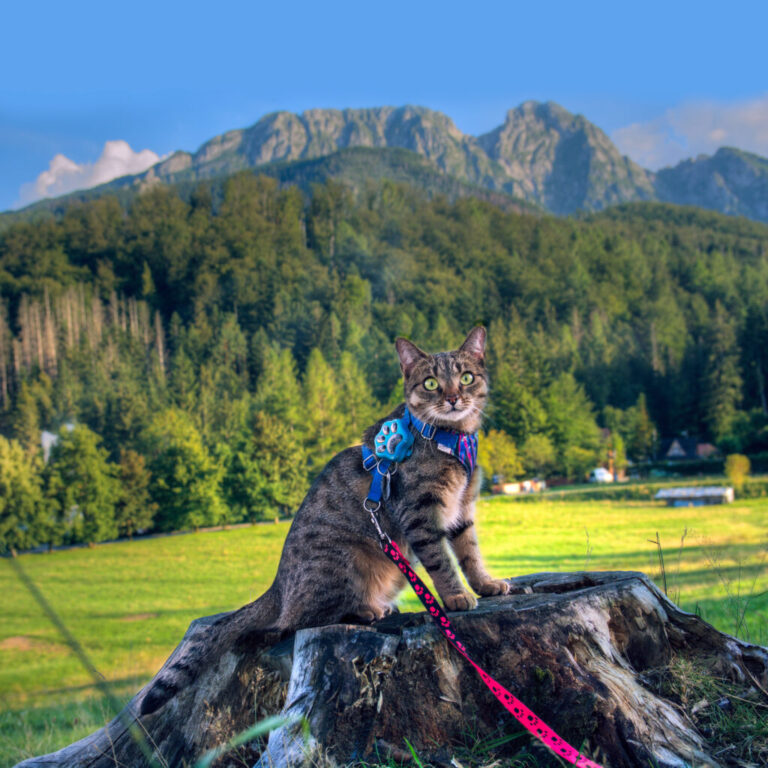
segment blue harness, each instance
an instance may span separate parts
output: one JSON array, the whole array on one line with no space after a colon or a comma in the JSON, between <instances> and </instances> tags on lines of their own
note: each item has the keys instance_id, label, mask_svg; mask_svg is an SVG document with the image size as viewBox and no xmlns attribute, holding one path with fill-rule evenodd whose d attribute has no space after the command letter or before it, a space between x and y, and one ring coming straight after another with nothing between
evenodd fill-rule
<instances>
[{"instance_id":1,"label":"blue harness","mask_svg":"<svg viewBox=\"0 0 768 768\"><path fill-rule=\"evenodd\" d=\"M434 440L438 450L453 456L464 466L469 479L475 470L477 458L478 439L477 434L467 434L439 428L422 421L413 415L406 406L404 414L401 418L384 422L374 440L374 452L365 445L362 446L363 467L373 475L369 492L363 503L365 510L372 514L380 508L382 501L389 498L391 471L392 467L408 458L412 453L414 441L413 427L426 440Z\"/></svg>"}]
</instances>

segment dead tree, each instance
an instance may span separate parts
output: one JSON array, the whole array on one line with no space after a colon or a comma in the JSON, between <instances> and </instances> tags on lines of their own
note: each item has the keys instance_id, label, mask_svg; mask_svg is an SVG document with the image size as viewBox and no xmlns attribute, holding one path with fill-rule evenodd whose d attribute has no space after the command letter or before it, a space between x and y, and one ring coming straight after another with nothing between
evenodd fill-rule
<instances>
[{"instance_id":1,"label":"dead tree","mask_svg":"<svg viewBox=\"0 0 768 768\"><path fill-rule=\"evenodd\" d=\"M473 670L446 642L423 613L394 615L371 626L335 625L303 630L279 642L250 629L248 605L239 611L194 621L163 669L185 670L185 681L161 685L162 670L106 728L58 752L21 763L24 768L144 766L149 763L127 726L133 721L159 766L191 766L200 755L250 727L257 718L282 713L294 721L218 760L217 765L258 765L262 768L408 759L407 740L425 764L448 765L452 759L470 761L473 745L496 739L502 757L533 750L540 766L559 765L504 712ZM451 619L475 660L568 740L608 768L756 765L766 764L728 757L729 749L716 749L699 716L704 707L722 706L722 702L689 702L679 692L691 670L702 670L768 702L768 650L724 635L696 616L680 610L640 572L596 573L544 573L512 579L515 595L482 599L476 611L453 614Z\"/></svg>"}]
</instances>

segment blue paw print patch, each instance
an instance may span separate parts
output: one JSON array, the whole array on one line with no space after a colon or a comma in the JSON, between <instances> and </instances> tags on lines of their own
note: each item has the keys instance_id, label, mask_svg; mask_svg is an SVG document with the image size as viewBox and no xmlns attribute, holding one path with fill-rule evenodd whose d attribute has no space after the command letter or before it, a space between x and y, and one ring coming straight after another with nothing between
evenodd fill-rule
<instances>
[{"instance_id":1,"label":"blue paw print patch","mask_svg":"<svg viewBox=\"0 0 768 768\"><path fill-rule=\"evenodd\" d=\"M375 455L379 458L399 463L410 456L412 452L414 437L408 428L400 420L391 420L383 424L376 436L374 441L375 447Z\"/></svg>"}]
</instances>

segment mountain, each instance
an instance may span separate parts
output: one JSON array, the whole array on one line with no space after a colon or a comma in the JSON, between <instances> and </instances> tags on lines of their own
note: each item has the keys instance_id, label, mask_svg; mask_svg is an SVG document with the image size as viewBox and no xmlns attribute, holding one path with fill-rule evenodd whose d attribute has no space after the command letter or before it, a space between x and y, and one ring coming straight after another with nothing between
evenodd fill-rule
<instances>
[{"instance_id":1,"label":"mountain","mask_svg":"<svg viewBox=\"0 0 768 768\"><path fill-rule=\"evenodd\" d=\"M712 156L703 155L693 159L683 161L674 167L661 170L656 174L656 191L658 200L696 206L762 221L768 221L768 159L738 149L725 147L720 149Z\"/></svg>"},{"instance_id":2,"label":"mountain","mask_svg":"<svg viewBox=\"0 0 768 768\"><path fill-rule=\"evenodd\" d=\"M290 162L325 156L347 147L403 148L426 158L441 172L467 183L521 198L560 215L582 210L598 210L610 204L653 198L653 189L647 173L620 154L605 134L581 116L574 116L555 103L527 102L508 113L504 125L478 138L462 133L448 116L419 106L335 110L312 109L299 115L281 111L264 117L250 128L228 132L205 143L195 154L177 153L143 174L143 182L176 183L190 178L201 179L227 174L246 168L265 167L277 161Z\"/></svg>"},{"instance_id":3,"label":"mountain","mask_svg":"<svg viewBox=\"0 0 768 768\"><path fill-rule=\"evenodd\" d=\"M410 150L428 159L442 172L468 182L501 190L505 174L501 168L487 157L473 137L462 134L447 115L421 107L406 106L340 110L324 109L309 110L299 115L286 112L278 112L265 116L250 128L230 131L207 142L194 154L178 152L142 175L149 181L156 179L166 182L175 182L191 175L198 179L222 175L279 161L295 161L324 156L349 147L390 148L394 147Z\"/></svg>"},{"instance_id":4,"label":"mountain","mask_svg":"<svg viewBox=\"0 0 768 768\"><path fill-rule=\"evenodd\" d=\"M540 103L529 101L508 112L504 124L477 139L478 143L490 158L500 164L515 184L507 190L525 199L533 200L554 213L567 214L580 210L599 210L613 204L654 198L650 174L619 153L606 134L580 115L574 115L552 102Z\"/></svg>"},{"instance_id":5,"label":"mountain","mask_svg":"<svg viewBox=\"0 0 768 768\"><path fill-rule=\"evenodd\" d=\"M0 224L42 212L56 213L72 201L112 193L125 200L155 183L174 184L187 194L203 179L220 189L223 179L239 170L253 170L276 177L282 184L297 183L307 188L310 183L332 177L359 189L369 180L389 178L452 198L470 195L490 200L506 208L530 208L562 215L598 211L621 203L653 200L699 206L768 222L768 160L738 150L723 148L711 157L702 156L652 174L621 154L605 133L581 115L574 115L555 103L528 101L509 111L502 125L478 137L462 133L447 115L419 106L308 110L300 114L278 112L267 115L248 128L229 131L206 142L194 153L179 151L143 173L122 178L54 201L42 201L23 211L0 216Z\"/></svg>"}]
</instances>

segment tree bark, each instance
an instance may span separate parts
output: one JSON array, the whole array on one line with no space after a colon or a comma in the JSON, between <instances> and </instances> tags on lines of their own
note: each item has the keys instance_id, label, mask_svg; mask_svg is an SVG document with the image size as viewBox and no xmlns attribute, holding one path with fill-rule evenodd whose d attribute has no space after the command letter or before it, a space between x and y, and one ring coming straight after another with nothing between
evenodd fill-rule
<instances>
[{"instance_id":1,"label":"tree bark","mask_svg":"<svg viewBox=\"0 0 768 768\"><path fill-rule=\"evenodd\" d=\"M560 765L505 712L472 669L445 641L424 613L395 615L371 626L335 625L303 630L279 643L248 631L248 606L237 612L196 620L163 668L184 659L188 649L201 641L220 650L195 670L195 678L152 713L139 716L150 682L106 728L56 753L22 762L23 768L140 766L148 764L126 724L136 721L159 766L191 765L197 757L269 715L281 713L297 720L219 760L216 765L257 765L262 768L400 760L408 756L407 739L424 763L446 765L473 746L501 736L500 755L509 757L524 748L535 754L539 766ZM641 572L538 573L510 580L516 594L482 599L476 611L450 615L455 628L475 660L572 744L609 768L751 765L721 756L695 724L689 703L679 700L664 682L680 659L768 698L768 649L724 635L696 616L679 610Z\"/></svg>"}]
</instances>

